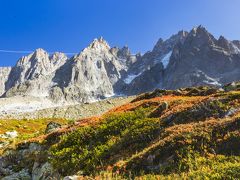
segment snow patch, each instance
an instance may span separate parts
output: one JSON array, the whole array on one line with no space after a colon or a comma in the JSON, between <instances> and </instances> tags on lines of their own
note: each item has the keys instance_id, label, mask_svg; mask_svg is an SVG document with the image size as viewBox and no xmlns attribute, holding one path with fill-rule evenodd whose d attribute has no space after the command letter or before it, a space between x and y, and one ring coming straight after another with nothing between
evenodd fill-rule
<instances>
[{"instance_id":1,"label":"snow patch","mask_svg":"<svg viewBox=\"0 0 240 180\"><path fill-rule=\"evenodd\" d=\"M161 61L164 67L165 70L168 65L170 60L171 54L172 56L172 51L171 51L165 55L162 59Z\"/></svg>"},{"instance_id":2,"label":"snow patch","mask_svg":"<svg viewBox=\"0 0 240 180\"><path fill-rule=\"evenodd\" d=\"M211 85L218 86L222 86L222 84L220 84L217 80L210 77L207 77L207 80L204 80L203 82L208 84Z\"/></svg>"},{"instance_id":3,"label":"snow patch","mask_svg":"<svg viewBox=\"0 0 240 180\"><path fill-rule=\"evenodd\" d=\"M2 115L17 114L21 113L32 112L43 109L56 107L64 105L61 103L57 104L45 98L28 97L14 96L16 97L4 98L0 98L0 116Z\"/></svg>"},{"instance_id":4,"label":"snow patch","mask_svg":"<svg viewBox=\"0 0 240 180\"><path fill-rule=\"evenodd\" d=\"M240 54L240 50L236 45L232 43L232 46L235 54Z\"/></svg>"},{"instance_id":5,"label":"snow patch","mask_svg":"<svg viewBox=\"0 0 240 180\"><path fill-rule=\"evenodd\" d=\"M124 81L126 84L130 84L134 79L142 74L142 72L139 73L135 75L136 74L131 74L127 76L124 80Z\"/></svg>"},{"instance_id":6,"label":"snow patch","mask_svg":"<svg viewBox=\"0 0 240 180\"><path fill-rule=\"evenodd\" d=\"M114 97L115 95L115 93L110 93L112 94L109 93L107 94L105 94L104 97L107 98Z\"/></svg>"}]
</instances>

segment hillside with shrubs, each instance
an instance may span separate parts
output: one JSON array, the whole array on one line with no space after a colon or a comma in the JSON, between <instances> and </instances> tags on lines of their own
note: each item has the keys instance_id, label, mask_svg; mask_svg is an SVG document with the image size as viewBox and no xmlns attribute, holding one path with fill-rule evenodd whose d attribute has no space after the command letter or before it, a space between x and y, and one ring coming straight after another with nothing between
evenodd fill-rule
<instances>
[{"instance_id":1,"label":"hillside with shrubs","mask_svg":"<svg viewBox=\"0 0 240 180\"><path fill-rule=\"evenodd\" d=\"M56 179L67 178L71 179L74 175L80 179L102 179L107 178L124 179L240 179L240 83L231 83L219 89L208 87L202 87L184 88L176 90L156 90L152 92L139 95L131 102L115 108L100 116L82 119L62 126L48 133L42 134L20 142L10 149L5 149L1 156L0 173L1 177L19 177L23 176L30 179L46 179L51 177Z\"/></svg>"}]
</instances>

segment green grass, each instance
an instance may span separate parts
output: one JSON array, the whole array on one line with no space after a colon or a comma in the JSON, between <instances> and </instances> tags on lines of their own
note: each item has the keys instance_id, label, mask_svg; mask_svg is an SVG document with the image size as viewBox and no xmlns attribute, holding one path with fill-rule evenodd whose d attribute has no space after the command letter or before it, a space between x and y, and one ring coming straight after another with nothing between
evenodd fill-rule
<instances>
[{"instance_id":1,"label":"green grass","mask_svg":"<svg viewBox=\"0 0 240 180\"><path fill-rule=\"evenodd\" d=\"M63 119L50 119L45 118L47 119L41 119L27 120L29 119L18 120L14 119L10 120L0 120L0 134L4 134L5 132L12 131L17 131L18 133L18 135L14 140L10 139L1 139L0 137L0 142L3 141L7 141L10 143L7 148L10 147L14 147L15 145L16 144L22 141L31 139L32 138L37 137L43 134L44 134L47 124L52 121L59 123L63 125L68 123L70 121ZM2 149L1 151L0 149L0 155L1 153Z\"/></svg>"}]
</instances>

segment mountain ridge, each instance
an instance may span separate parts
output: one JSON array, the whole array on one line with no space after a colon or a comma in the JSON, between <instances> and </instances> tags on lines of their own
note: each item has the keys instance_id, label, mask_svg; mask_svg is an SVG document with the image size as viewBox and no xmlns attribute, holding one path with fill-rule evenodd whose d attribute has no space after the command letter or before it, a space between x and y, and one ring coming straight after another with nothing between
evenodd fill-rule
<instances>
[{"instance_id":1,"label":"mountain ridge","mask_svg":"<svg viewBox=\"0 0 240 180\"><path fill-rule=\"evenodd\" d=\"M2 86L0 90L2 97L23 96L32 96L48 98L57 103L62 102L68 102L72 103L79 102L81 103L94 101L117 95L133 95L153 90L157 88L166 89L176 89L184 87L204 85L208 85L220 87L224 84L240 79L240 72L237 67L240 67L240 41L230 41L221 36L217 39L202 26L198 26L188 32L183 30L173 35L168 39L164 40L160 38L152 50L142 54L132 54L129 48L125 46L121 48L117 47L112 47L101 37L95 39L85 48L79 53L69 58L64 53L55 53L50 55L42 49L38 49L33 53L20 59L14 67L10 68L0 68L0 83Z\"/></svg>"}]
</instances>

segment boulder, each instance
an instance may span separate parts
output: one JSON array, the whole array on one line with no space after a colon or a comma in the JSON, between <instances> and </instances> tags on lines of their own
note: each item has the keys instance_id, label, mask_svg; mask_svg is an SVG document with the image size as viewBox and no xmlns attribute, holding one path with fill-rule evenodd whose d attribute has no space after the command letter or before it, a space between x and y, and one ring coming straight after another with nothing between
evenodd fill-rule
<instances>
[{"instance_id":1,"label":"boulder","mask_svg":"<svg viewBox=\"0 0 240 180\"><path fill-rule=\"evenodd\" d=\"M32 179L28 171L29 170L24 169L20 171L11 175L7 176L6 175L3 179L2 177L2 180L30 180Z\"/></svg>"},{"instance_id":2,"label":"boulder","mask_svg":"<svg viewBox=\"0 0 240 180\"><path fill-rule=\"evenodd\" d=\"M58 172L54 170L54 169L51 164L47 162L43 164L39 164L38 162L35 162L32 170L32 179L35 180L52 180L56 179L56 180L60 179L60 176Z\"/></svg>"},{"instance_id":3,"label":"boulder","mask_svg":"<svg viewBox=\"0 0 240 180\"><path fill-rule=\"evenodd\" d=\"M47 128L46 126L45 134L51 133L52 132L60 128L61 126L62 125L58 123L51 121L53 122L48 123Z\"/></svg>"}]
</instances>

